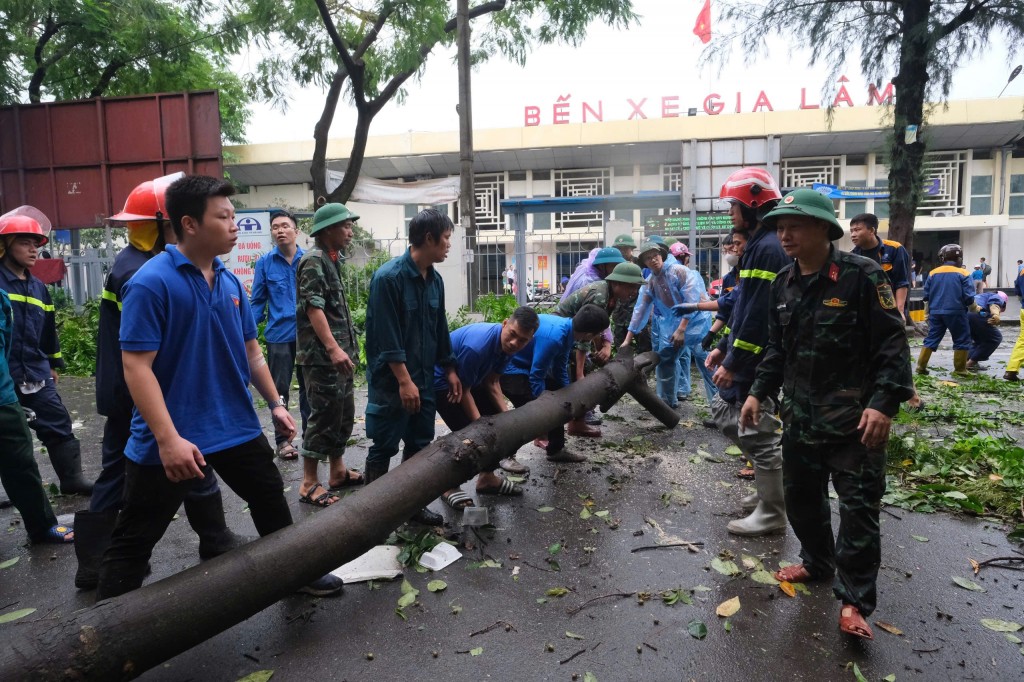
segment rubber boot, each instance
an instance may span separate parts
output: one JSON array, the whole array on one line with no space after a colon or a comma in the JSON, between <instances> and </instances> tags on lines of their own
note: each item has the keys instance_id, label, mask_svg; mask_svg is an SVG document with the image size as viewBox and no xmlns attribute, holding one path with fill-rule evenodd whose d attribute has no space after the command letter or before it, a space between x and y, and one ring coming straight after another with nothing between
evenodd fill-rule
<instances>
[{"instance_id":1,"label":"rubber boot","mask_svg":"<svg viewBox=\"0 0 1024 682\"><path fill-rule=\"evenodd\" d=\"M74 494L89 495L94 485L84 479L81 463L81 442L77 439L73 438L48 448L47 449L51 462L60 483L60 492L65 495Z\"/></svg>"},{"instance_id":2,"label":"rubber boot","mask_svg":"<svg viewBox=\"0 0 1024 682\"><path fill-rule=\"evenodd\" d=\"M213 494L187 497L184 501L184 507L189 523L200 539L199 548L199 557L204 560L213 558L249 542L250 538L237 535L226 526L221 493L217 492Z\"/></svg>"},{"instance_id":3,"label":"rubber boot","mask_svg":"<svg viewBox=\"0 0 1024 682\"><path fill-rule=\"evenodd\" d=\"M966 367L969 350L954 350L953 355L953 363L954 367L953 374L961 376L968 376L970 375Z\"/></svg>"},{"instance_id":4,"label":"rubber boot","mask_svg":"<svg viewBox=\"0 0 1024 682\"><path fill-rule=\"evenodd\" d=\"M783 487L783 473L781 469L775 470L756 469L755 476L755 486L760 500L752 513L744 519L731 521L727 526L727 531L735 535L748 536L761 536L785 530L787 523Z\"/></svg>"},{"instance_id":5,"label":"rubber boot","mask_svg":"<svg viewBox=\"0 0 1024 682\"><path fill-rule=\"evenodd\" d=\"M379 467L373 466L368 462L364 465L364 473L365 485L368 485L375 480L388 473L388 466Z\"/></svg>"},{"instance_id":6,"label":"rubber boot","mask_svg":"<svg viewBox=\"0 0 1024 682\"><path fill-rule=\"evenodd\" d=\"M74 581L76 587L83 590L91 590L96 588L99 578L99 567L105 552L111 541L111 537L117 518L117 510L94 512L83 510L75 513L75 550L78 561L78 566Z\"/></svg>"},{"instance_id":7,"label":"rubber boot","mask_svg":"<svg viewBox=\"0 0 1024 682\"><path fill-rule=\"evenodd\" d=\"M929 373L927 367L933 352L931 349L922 347L919 354L916 369L917 374L922 375L928 375Z\"/></svg>"},{"instance_id":8,"label":"rubber boot","mask_svg":"<svg viewBox=\"0 0 1024 682\"><path fill-rule=\"evenodd\" d=\"M741 498L741 509L745 512L750 513L756 508L760 500L757 491L747 496Z\"/></svg>"}]
</instances>

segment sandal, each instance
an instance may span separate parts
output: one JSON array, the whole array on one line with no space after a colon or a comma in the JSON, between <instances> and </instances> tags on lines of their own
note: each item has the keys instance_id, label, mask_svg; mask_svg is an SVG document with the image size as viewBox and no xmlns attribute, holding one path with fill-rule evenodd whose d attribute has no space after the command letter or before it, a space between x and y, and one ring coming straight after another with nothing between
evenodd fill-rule
<instances>
[{"instance_id":1,"label":"sandal","mask_svg":"<svg viewBox=\"0 0 1024 682\"><path fill-rule=\"evenodd\" d=\"M840 631L846 634L864 639L870 640L874 639L873 633L870 626L863 617L855 606L848 604L844 604L842 608L839 623L839 627Z\"/></svg>"},{"instance_id":2,"label":"sandal","mask_svg":"<svg viewBox=\"0 0 1024 682\"><path fill-rule=\"evenodd\" d=\"M276 454L281 460L295 460L299 457L299 452L292 443L288 442L280 445L277 447Z\"/></svg>"},{"instance_id":3,"label":"sandal","mask_svg":"<svg viewBox=\"0 0 1024 682\"><path fill-rule=\"evenodd\" d=\"M801 564L783 567L773 574L775 579L781 582L800 583L812 582L817 579Z\"/></svg>"},{"instance_id":4,"label":"sandal","mask_svg":"<svg viewBox=\"0 0 1024 682\"><path fill-rule=\"evenodd\" d=\"M365 483L365 477L360 473L353 470L348 470L346 479L339 483L329 483L327 488L331 491L336 491L348 487L352 487L362 485Z\"/></svg>"},{"instance_id":5,"label":"sandal","mask_svg":"<svg viewBox=\"0 0 1024 682\"><path fill-rule=\"evenodd\" d=\"M300 495L299 499L300 503L303 503L324 508L328 507L341 499L337 496L332 494L324 488L322 484L318 482L304 495ZM314 493L319 489L325 491L313 498Z\"/></svg>"},{"instance_id":6,"label":"sandal","mask_svg":"<svg viewBox=\"0 0 1024 682\"><path fill-rule=\"evenodd\" d=\"M442 494L441 498L448 506L454 510L461 510L470 507L474 507L475 504L470 496L466 493L460 490L456 490L448 493Z\"/></svg>"},{"instance_id":7,"label":"sandal","mask_svg":"<svg viewBox=\"0 0 1024 682\"><path fill-rule=\"evenodd\" d=\"M515 496L521 496L523 493L523 488L503 477L500 486L493 486L482 488L476 488L477 495L492 495Z\"/></svg>"},{"instance_id":8,"label":"sandal","mask_svg":"<svg viewBox=\"0 0 1024 682\"><path fill-rule=\"evenodd\" d=\"M49 529L46 533L32 542L43 544L65 544L74 542L74 531L73 527L64 525L55 525Z\"/></svg>"},{"instance_id":9,"label":"sandal","mask_svg":"<svg viewBox=\"0 0 1024 682\"><path fill-rule=\"evenodd\" d=\"M746 480L754 480L755 472L753 468L746 467L739 470L736 475L738 478Z\"/></svg>"}]
</instances>

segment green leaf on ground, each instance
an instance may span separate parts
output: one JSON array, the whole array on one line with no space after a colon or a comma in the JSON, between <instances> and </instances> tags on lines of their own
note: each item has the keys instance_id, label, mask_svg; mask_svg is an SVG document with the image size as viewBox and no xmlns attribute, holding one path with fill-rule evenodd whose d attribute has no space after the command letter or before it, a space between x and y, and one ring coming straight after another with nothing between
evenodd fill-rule
<instances>
[{"instance_id":1,"label":"green leaf on ground","mask_svg":"<svg viewBox=\"0 0 1024 682\"><path fill-rule=\"evenodd\" d=\"M556 597L560 598L564 596L569 593L569 589L562 587L557 587L553 588L549 588L545 594L550 597Z\"/></svg>"},{"instance_id":2,"label":"green leaf on ground","mask_svg":"<svg viewBox=\"0 0 1024 682\"><path fill-rule=\"evenodd\" d=\"M753 572L749 577L756 582L769 585L777 585L779 581L777 581L771 573L763 569Z\"/></svg>"},{"instance_id":3,"label":"green leaf on ground","mask_svg":"<svg viewBox=\"0 0 1024 682\"><path fill-rule=\"evenodd\" d=\"M667 590L660 593L661 598L666 605L673 605L680 603L690 605L694 604L692 598L686 590L680 587L679 589Z\"/></svg>"},{"instance_id":4,"label":"green leaf on ground","mask_svg":"<svg viewBox=\"0 0 1024 682\"><path fill-rule=\"evenodd\" d=\"M0 563L0 569L5 569L11 567L19 561L20 557L14 557Z\"/></svg>"},{"instance_id":5,"label":"green leaf on ground","mask_svg":"<svg viewBox=\"0 0 1024 682\"><path fill-rule=\"evenodd\" d=\"M707 636L708 630L706 625L701 621L696 619L689 622L687 628L688 633L694 638L701 640Z\"/></svg>"},{"instance_id":6,"label":"green leaf on ground","mask_svg":"<svg viewBox=\"0 0 1024 682\"><path fill-rule=\"evenodd\" d=\"M549 554L553 556L559 553L562 549L561 543L554 543L548 548Z\"/></svg>"},{"instance_id":7,"label":"green leaf on ground","mask_svg":"<svg viewBox=\"0 0 1024 682\"><path fill-rule=\"evenodd\" d=\"M594 674L590 672L585 672L583 678L582 682L598 682L598 678Z\"/></svg>"},{"instance_id":8,"label":"green leaf on ground","mask_svg":"<svg viewBox=\"0 0 1024 682\"><path fill-rule=\"evenodd\" d=\"M718 572L727 576L735 576L741 574L741 571L733 561L724 560L716 556L711 563L711 567Z\"/></svg>"},{"instance_id":9,"label":"green leaf on ground","mask_svg":"<svg viewBox=\"0 0 1024 682\"><path fill-rule=\"evenodd\" d=\"M1014 635L1007 633L1003 634L1008 641L1013 644L1021 644L1022 640Z\"/></svg>"},{"instance_id":10,"label":"green leaf on ground","mask_svg":"<svg viewBox=\"0 0 1024 682\"><path fill-rule=\"evenodd\" d=\"M501 568L502 564L497 561L488 559L483 561L476 562L472 562L467 564L467 568L471 569L484 568Z\"/></svg>"},{"instance_id":11,"label":"green leaf on ground","mask_svg":"<svg viewBox=\"0 0 1024 682\"><path fill-rule=\"evenodd\" d=\"M812 593L805 583L791 583L796 592L809 596Z\"/></svg>"},{"instance_id":12,"label":"green leaf on ground","mask_svg":"<svg viewBox=\"0 0 1024 682\"><path fill-rule=\"evenodd\" d=\"M0 615L0 624L11 622L22 618L35 612L36 608L25 608Z\"/></svg>"},{"instance_id":13,"label":"green leaf on ground","mask_svg":"<svg viewBox=\"0 0 1024 682\"><path fill-rule=\"evenodd\" d=\"M607 518L610 512L607 510L602 510L594 513L594 515L598 517L599 518Z\"/></svg>"},{"instance_id":14,"label":"green leaf on ground","mask_svg":"<svg viewBox=\"0 0 1024 682\"><path fill-rule=\"evenodd\" d=\"M857 664L853 662L852 671L857 682L868 682L867 678L862 674Z\"/></svg>"},{"instance_id":15,"label":"green leaf on ground","mask_svg":"<svg viewBox=\"0 0 1024 682\"><path fill-rule=\"evenodd\" d=\"M965 589L977 592L986 592L986 589L973 581L957 576L952 577L952 579L955 584Z\"/></svg>"},{"instance_id":16,"label":"green leaf on ground","mask_svg":"<svg viewBox=\"0 0 1024 682\"><path fill-rule=\"evenodd\" d=\"M265 682L269 681L275 672L272 670L259 670L261 671L256 671L238 679L237 682Z\"/></svg>"},{"instance_id":17,"label":"green leaf on ground","mask_svg":"<svg viewBox=\"0 0 1024 682\"><path fill-rule=\"evenodd\" d=\"M446 582L442 580L433 580L428 583L427 587L428 591L433 593L438 592L445 590L448 586Z\"/></svg>"},{"instance_id":18,"label":"green leaf on ground","mask_svg":"<svg viewBox=\"0 0 1024 682\"><path fill-rule=\"evenodd\" d=\"M896 678L897 679L895 674L890 674L883 678L883 682L896 682Z\"/></svg>"},{"instance_id":19,"label":"green leaf on ground","mask_svg":"<svg viewBox=\"0 0 1024 682\"><path fill-rule=\"evenodd\" d=\"M550 512L554 510L554 507L548 506L541 506L543 507L539 507L535 510L541 513L546 513Z\"/></svg>"},{"instance_id":20,"label":"green leaf on ground","mask_svg":"<svg viewBox=\"0 0 1024 682\"><path fill-rule=\"evenodd\" d=\"M568 631L566 631L565 634L566 637L572 639L579 640L583 640L586 639L582 636L578 634Z\"/></svg>"},{"instance_id":21,"label":"green leaf on ground","mask_svg":"<svg viewBox=\"0 0 1024 682\"><path fill-rule=\"evenodd\" d=\"M1023 626L1016 622L997 619L981 619L981 624L987 629L998 632L1015 632L1021 630Z\"/></svg>"},{"instance_id":22,"label":"green leaf on ground","mask_svg":"<svg viewBox=\"0 0 1024 682\"><path fill-rule=\"evenodd\" d=\"M592 513L587 508L583 508L579 514L579 518L585 520L592 518Z\"/></svg>"},{"instance_id":23,"label":"green leaf on ground","mask_svg":"<svg viewBox=\"0 0 1024 682\"><path fill-rule=\"evenodd\" d=\"M916 541L924 543L929 542L929 538L923 536L915 535L910 536Z\"/></svg>"},{"instance_id":24,"label":"green leaf on ground","mask_svg":"<svg viewBox=\"0 0 1024 682\"><path fill-rule=\"evenodd\" d=\"M731 622L727 619L723 622L723 628L725 632L730 633L732 630L732 626Z\"/></svg>"},{"instance_id":25,"label":"green leaf on ground","mask_svg":"<svg viewBox=\"0 0 1024 682\"><path fill-rule=\"evenodd\" d=\"M731 445L725 449L725 453L731 456L738 456L742 455L742 451L739 447L735 445Z\"/></svg>"},{"instance_id":26,"label":"green leaf on ground","mask_svg":"<svg viewBox=\"0 0 1024 682\"><path fill-rule=\"evenodd\" d=\"M469 652L469 653L473 657L481 655L483 652L483 647L478 647L473 649L472 648Z\"/></svg>"}]
</instances>

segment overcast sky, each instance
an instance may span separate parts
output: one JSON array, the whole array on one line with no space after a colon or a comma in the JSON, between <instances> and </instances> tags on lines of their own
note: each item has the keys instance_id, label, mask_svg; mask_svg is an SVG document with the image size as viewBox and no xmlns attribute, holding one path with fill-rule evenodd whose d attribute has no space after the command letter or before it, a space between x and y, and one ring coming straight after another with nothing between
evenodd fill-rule
<instances>
[{"instance_id":1,"label":"overcast sky","mask_svg":"<svg viewBox=\"0 0 1024 682\"><path fill-rule=\"evenodd\" d=\"M642 16L640 25L628 31L617 31L595 24L580 47L550 46L531 53L524 68L495 58L473 72L473 116L475 129L523 126L525 106L538 106L542 124L552 123L552 106L559 96L569 96L568 122L581 122L583 101L595 109L601 100L605 120L627 120L632 110L627 98L637 103L648 118L662 117L662 97L679 97L668 103L685 115L687 107L700 107L709 93L720 94L727 114L735 109L738 91L743 112L751 111L762 89L775 110L797 110L801 101L801 88L806 88L806 103L820 102L824 88L836 86L826 82L826 68L808 66L808 52L789 53L788 40L771 46L769 59L754 67L743 65L738 57L719 74L716 67L696 68L703 45L691 31L704 0L634 0L634 8ZM370 135L423 131L457 130L457 76L453 51L436 50L429 56L422 81L408 83L408 96L403 105L390 102L374 121ZM323 93L318 90L293 88L289 109L284 113L256 104L248 132L250 143L312 139L313 127L322 110ZM990 98L999 94L1013 65L1024 62L1024 47L999 41L992 44L984 57L964 66L956 74L951 94L952 99ZM850 99L859 107L867 102L867 82L854 62L845 71ZM331 138L351 137L355 119L354 110L341 103L333 123ZM1024 75L1011 82L1004 96L1024 96ZM253 55L237 62L242 70Z\"/></svg>"}]
</instances>

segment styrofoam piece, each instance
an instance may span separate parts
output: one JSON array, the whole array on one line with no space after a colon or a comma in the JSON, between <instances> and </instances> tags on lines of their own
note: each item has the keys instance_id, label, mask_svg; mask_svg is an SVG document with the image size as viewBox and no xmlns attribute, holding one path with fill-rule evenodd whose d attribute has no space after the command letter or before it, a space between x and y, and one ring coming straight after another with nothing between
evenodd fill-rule
<instances>
[{"instance_id":1,"label":"styrofoam piece","mask_svg":"<svg viewBox=\"0 0 1024 682\"><path fill-rule=\"evenodd\" d=\"M373 548L359 557L332 571L331 574L343 580L346 584L374 580L391 580L402 574L403 568L398 559L401 549L400 547L391 545L381 545Z\"/></svg>"},{"instance_id":2,"label":"styrofoam piece","mask_svg":"<svg viewBox=\"0 0 1024 682\"><path fill-rule=\"evenodd\" d=\"M462 554L452 545L445 542L441 542L430 551L422 554L419 563L423 566L434 571L440 570L446 567L462 557Z\"/></svg>"},{"instance_id":3,"label":"styrofoam piece","mask_svg":"<svg viewBox=\"0 0 1024 682\"><path fill-rule=\"evenodd\" d=\"M462 525L465 526L479 527L488 524L488 507L481 507L474 506L463 509Z\"/></svg>"}]
</instances>

